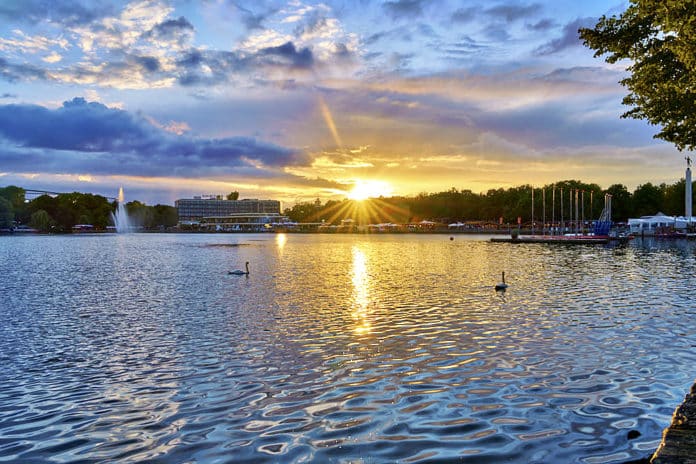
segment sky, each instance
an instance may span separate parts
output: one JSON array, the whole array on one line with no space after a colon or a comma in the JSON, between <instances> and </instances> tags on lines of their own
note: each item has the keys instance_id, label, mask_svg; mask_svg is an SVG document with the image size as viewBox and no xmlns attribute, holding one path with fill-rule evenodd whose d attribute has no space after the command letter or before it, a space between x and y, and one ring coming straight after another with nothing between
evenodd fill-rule
<instances>
[{"instance_id":1,"label":"sky","mask_svg":"<svg viewBox=\"0 0 696 464\"><path fill-rule=\"evenodd\" d=\"M576 29L593 26L601 15L619 15L627 6L627 1L518 0L329 0L323 1L193 0L110 1L106 0L3 0L0 4L0 186L15 185L38 190L93 193L114 197L122 185L127 199L174 205L175 199L238 191L241 198L279 199L286 207L298 202L348 197L356 189L371 195L413 195L457 188L478 192L527 184L539 186L571 178L605 187L621 182L631 190L643 183L673 183L684 176L684 154L651 136L658 130L645 122L620 118L625 89L618 84L628 63L607 64L582 45Z\"/></svg>"}]
</instances>

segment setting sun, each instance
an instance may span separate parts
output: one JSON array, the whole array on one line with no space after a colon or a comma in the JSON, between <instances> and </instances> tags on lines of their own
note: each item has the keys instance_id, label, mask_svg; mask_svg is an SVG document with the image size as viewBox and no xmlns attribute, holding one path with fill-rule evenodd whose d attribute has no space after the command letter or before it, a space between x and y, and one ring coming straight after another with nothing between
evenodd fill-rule
<instances>
[{"instance_id":1,"label":"setting sun","mask_svg":"<svg viewBox=\"0 0 696 464\"><path fill-rule=\"evenodd\" d=\"M347 193L348 199L360 201L365 200L369 198L388 197L392 195L392 186L388 183L383 181L369 180L368 181L358 180L355 184L351 191Z\"/></svg>"}]
</instances>

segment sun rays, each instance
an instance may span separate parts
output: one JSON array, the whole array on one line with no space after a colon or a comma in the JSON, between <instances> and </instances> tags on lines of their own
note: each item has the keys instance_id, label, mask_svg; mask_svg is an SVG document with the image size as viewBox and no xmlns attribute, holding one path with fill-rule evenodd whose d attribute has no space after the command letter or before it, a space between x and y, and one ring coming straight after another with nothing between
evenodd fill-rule
<instances>
[{"instance_id":1,"label":"sun rays","mask_svg":"<svg viewBox=\"0 0 696 464\"><path fill-rule=\"evenodd\" d=\"M323 222L328 225L333 224L339 225L343 219L351 219L355 225L362 225L392 223L405 223L410 219L411 213L409 209L400 205L399 198L370 198L363 200L353 200L349 199L341 201L331 201L327 202L326 206L307 219L308 222Z\"/></svg>"},{"instance_id":2,"label":"sun rays","mask_svg":"<svg viewBox=\"0 0 696 464\"><path fill-rule=\"evenodd\" d=\"M353 187L348 193L348 198L352 200L362 201L370 198L387 197L392 196L393 191L391 185L385 181L369 180L370 181L357 180Z\"/></svg>"}]
</instances>

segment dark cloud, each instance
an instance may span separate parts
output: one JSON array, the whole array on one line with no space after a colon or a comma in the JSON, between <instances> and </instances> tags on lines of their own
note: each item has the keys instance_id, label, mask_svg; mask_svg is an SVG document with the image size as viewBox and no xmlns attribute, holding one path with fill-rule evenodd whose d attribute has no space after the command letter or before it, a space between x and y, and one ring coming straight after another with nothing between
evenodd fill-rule
<instances>
[{"instance_id":1,"label":"dark cloud","mask_svg":"<svg viewBox=\"0 0 696 464\"><path fill-rule=\"evenodd\" d=\"M17 98L17 96L16 94L4 93L1 96L0 94L0 99L12 99Z\"/></svg>"},{"instance_id":2,"label":"dark cloud","mask_svg":"<svg viewBox=\"0 0 696 464\"><path fill-rule=\"evenodd\" d=\"M157 72L160 68L160 63L158 59L154 57L146 56L142 56L140 57L136 57L134 58L138 64L148 72Z\"/></svg>"},{"instance_id":3,"label":"dark cloud","mask_svg":"<svg viewBox=\"0 0 696 464\"><path fill-rule=\"evenodd\" d=\"M65 76L74 81L99 81L104 85L119 85L120 80L127 81L131 74L142 77L147 80L175 77L182 86L213 85L230 81L237 74L254 75L255 72L270 68L292 71L307 71L315 66L315 58L312 50L306 47L298 49L292 41L279 46L264 48L254 53L248 53L190 48L179 53L174 70L164 70L158 57L150 56L141 56L114 51L109 60L105 61L98 69L91 65L77 64L63 70ZM52 80L51 74L41 67L29 64L13 64L0 56L0 78L10 82L34 80ZM347 58L350 50L343 44L336 44L336 58Z\"/></svg>"},{"instance_id":4,"label":"dark cloud","mask_svg":"<svg viewBox=\"0 0 696 464\"><path fill-rule=\"evenodd\" d=\"M36 79L41 80L45 80L49 79L46 70L30 64L12 64L0 56L0 78L7 81L12 82L27 80L32 80Z\"/></svg>"},{"instance_id":5,"label":"dark cloud","mask_svg":"<svg viewBox=\"0 0 696 464\"><path fill-rule=\"evenodd\" d=\"M113 6L109 1L94 0L10 0L0 2L0 17L4 17L14 22L25 22L34 24L43 21L49 21L55 23L67 25L84 25L104 17L111 16L116 13Z\"/></svg>"},{"instance_id":6,"label":"dark cloud","mask_svg":"<svg viewBox=\"0 0 696 464\"><path fill-rule=\"evenodd\" d=\"M182 16L177 19L173 19L162 22L146 33L144 35L145 38L153 38L157 40L175 41L182 45L188 42L192 38L194 31L194 26L184 17Z\"/></svg>"},{"instance_id":7,"label":"dark cloud","mask_svg":"<svg viewBox=\"0 0 696 464\"><path fill-rule=\"evenodd\" d=\"M427 24L421 23L411 23L411 24L399 26L388 30L384 30L373 34L367 37L364 42L368 46L383 40L388 40L404 42L411 42L425 38L432 39L438 39L439 37L435 29Z\"/></svg>"},{"instance_id":8,"label":"dark cloud","mask_svg":"<svg viewBox=\"0 0 696 464\"><path fill-rule=\"evenodd\" d=\"M556 26L556 22L549 18L544 18L535 23L529 24L526 25L527 29L534 31L546 31L551 29Z\"/></svg>"},{"instance_id":9,"label":"dark cloud","mask_svg":"<svg viewBox=\"0 0 696 464\"><path fill-rule=\"evenodd\" d=\"M241 2L230 2L241 14L242 21L248 30L264 29L263 23L267 17L276 12L278 10L272 10L262 13L256 13L249 8L245 7ZM253 2L252 5L257 7L260 2Z\"/></svg>"},{"instance_id":10,"label":"dark cloud","mask_svg":"<svg viewBox=\"0 0 696 464\"><path fill-rule=\"evenodd\" d=\"M447 44L441 49L448 59L460 60L460 59L474 55L479 55L490 47L477 41L469 36L463 35L458 42Z\"/></svg>"},{"instance_id":11,"label":"dark cloud","mask_svg":"<svg viewBox=\"0 0 696 464\"><path fill-rule=\"evenodd\" d=\"M508 5L504 4L492 7L485 10L485 13L491 17L509 22L513 22L522 19L534 16L540 12L542 8L541 4L536 3L528 5Z\"/></svg>"},{"instance_id":12,"label":"dark cloud","mask_svg":"<svg viewBox=\"0 0 696 464\"><path fill-rule=\"evenodd\" d=\"M366 37L364 41L365 45L372 45L378 42L384 38L388 37L388 32L386 31L382 31L370 35L370 36Z\"/></svg>"},{"instance_id":13,"label":"dark cloud","mask_svg":"<svg viewBox=\"0 0 696 464\"><path fill-rule=\"evenodd\" d=\"M383 3L382 7L392 18L397 19L404 18L409 19L423 14L423 7L426 3L426 0L396 0Z\"/></svg>"},{"instance_id":14,"label":"dark cloud","mask_svg":"<svg viewBox=\"0 0 696 464\"><path fill-rule=\"evenodd\" d=\"M56 110L36 105L0 105L0 140L3 146L13 148L2 151L3 166L17 171L30 170L38 165L45 166L48 172L61 173L87 172L97 174L148 175L180 175L194 176L217 175L244 170L256 171L262 166L272 169L293 165L306 165L309 161L308 154L247 137L232 137L208 139L174 135L155 126L142 117L117 109L109 108L99 103L86 101L82 98L75 98Z\"/></svg>"},{"instance_id":15,"label":"dark cloud","mask_svg":"<svg viewBox=\"0 0 696 464\"><path fill-rule=\"evenodd\" d=\"M178 80L179 84L185 86L208 85L214 85L228 80L230 73L241 66L239 57L235 54L231 52L215 51L208 51L195 49L191 49L180 56L182 57L176 63L178 71Z\"/></svg>"},{"instance_id":16,"label":"dark cloud","mask_svg":"<svg viewBox=\"0 0 696 464\"><path fill-rule=\"evenodd\" d=\"M472 7L464 8L460 8L453 12L451 16L451 20L455 22L464 23L473 21L477 15L480 11L479 7L474 6Z\"/></svg>"},{"instance_id":17,"label":"dark cloud","mask_svg":"<svg viewBox=\"0 0 696 464\"><path fill-rule=\"evenodd\" d=\"M182 16L177 19L168 20L161 23L155 26L151 31L161 37L174 37L180 33L180 31L193 31L195 27L184 17Z\"/></svg>"},{"instance_id":18,"label":"dark cloud","mask_svg":"<svg viewBox=\"0 0 696 464\"><path fill-rule=\"evenodd\" d=\"M340 58L349 58L353 56L353 55L348 48L344 43L338 43L337 45L336 43L336 48L335 55Z\"/></svg>"},{"instance_id":19,"label":"dark cloud","mask_svg":"<svg viewBox=\"0 0 696 464\"><path fill-rule=\"evenodd\" d=\"M304 69L308 69L312 67L314 60L312 52L307 47L298 50L292 42L286 42L285 44L275 47L262 48L258 53L259 57L271 58L271 61L266 61L265 64L275 64L288 65L293 68Z\"/></svg>"},{"instance_id":20,"label":"dark cloud","mask_svg":"<svg viewBox=\"0 0 696 464\"><path fill-rule=\"evenodd\" d=\"M590 17L586 17L584 18L579 18L565 25L561 37L552 40L540 47L535 51L537 55L547 55L559 52L568 48L581 45L578 30L581 28L594 27L598 19Z\"/></svg>"},{"instance_id":21,"label":"dark cloud","mask_svg":"<svg viewBox=\"0 0 696 464\"><path fill-rule=\"evenodd\" d=\"M483 33L485 34L487 38L497 41L501 41L502 42L507 40L511 37L507 25L500 23L491 23L483 29Z\"/></svg>"}]
</instances>

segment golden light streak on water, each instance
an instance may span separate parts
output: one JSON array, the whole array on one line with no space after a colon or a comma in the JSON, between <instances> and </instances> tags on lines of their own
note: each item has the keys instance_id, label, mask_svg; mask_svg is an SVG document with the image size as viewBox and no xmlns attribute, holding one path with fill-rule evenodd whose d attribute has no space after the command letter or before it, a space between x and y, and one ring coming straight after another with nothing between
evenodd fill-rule
<instances>
[{"instance_id":1,"label":"golden light streak on water","mask_svg":"<svg viewBox=\"0 0 696 464\"><path fill-rule=\"evenodd\" d=\"M282 252L287 241L287 235L284 233L277 233L275 237L275 241L279 252Z\"/></svg>"},{"instance_id":2,"label":"golden light streak on water","mask_svg":"<svg viewBox=\"0 0 696 464\"><path fill-rule=\"evenodd\" d=\"M122 185L119 189L118 198L118 202L119 204L123 204L125 199L124 194L123 188Z\"/></svg>"},{"instance_id":3,"label":"golden light streak on water","mask_svg":"<svg viewBox=\"0 0 696 464\"><path fill-rule=\"evenodd\" d=\"M364 252L356 246L352 246L352 279L354 304L353 317L356 321L354 332L359 335L369 334L371 331L371 325L368 318L369 294L369 277L367 265L367 260Z\"/></svg>"},{"instance_id":4,"label":"golden light streak on water","mask_svg":"<svg viewBox=\"0 0 696 464\"><path fill-rule=\"evenodd\" d=\"M331 113L323 98L320 95L319 100L319 104L322 115L328 127L331 132L335 142L338 147L342 147L343 145L333 118Z\"/></svg>"}]
</instances>

